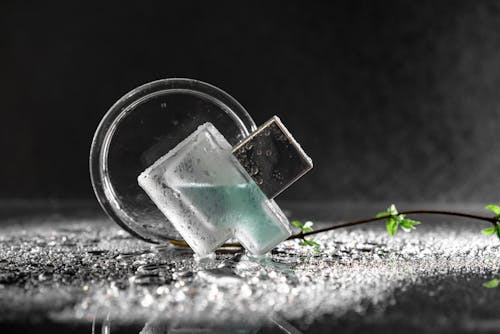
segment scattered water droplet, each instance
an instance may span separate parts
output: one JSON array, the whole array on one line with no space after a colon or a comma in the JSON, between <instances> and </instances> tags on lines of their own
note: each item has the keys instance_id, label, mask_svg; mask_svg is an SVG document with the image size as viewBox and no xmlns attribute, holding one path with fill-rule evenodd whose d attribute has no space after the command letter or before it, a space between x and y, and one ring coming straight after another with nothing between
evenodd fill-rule
<instances>
[{"instance_id":1,"label":"scattered water droplet","mask_svg":"<svg viewBox=\"0 0 500 334\"><path fill-rule=\"evenodd\" d=\"M93 255L102 255L107 253L109 251L105 250L102 250L96 249L94 250L88 250L87 253Z\"/></svg>"}]
</instances>

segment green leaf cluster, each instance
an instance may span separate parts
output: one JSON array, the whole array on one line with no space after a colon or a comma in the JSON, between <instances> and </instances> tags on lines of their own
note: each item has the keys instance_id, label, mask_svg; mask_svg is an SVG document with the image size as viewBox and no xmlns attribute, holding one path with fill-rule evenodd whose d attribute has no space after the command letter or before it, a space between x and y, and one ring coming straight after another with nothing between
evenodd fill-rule
<instances>
[{"instance_id":1,"label":"green leaf cluster","mask_svg":"<svg viewBox=\"0 0 500 334\"><path fill-rule=\"evenodd\" d=\"M492 227L486 228L482 230L482 233L486 235L496 235L500 240L500 206L494 204L490 204L485 207L485 209L486 209L493 212L495 214L494 218L498 221Z\"/></svg>"},{"instance_id":2,"label":"green leaf cluster","mask_svg":"<svg viewBox=\"0 0 500 334\"><path fill-rule=\"evenodd\" d=\"M406 218L405 214L400 214L393 203L386 211L378 213L375 218L387 217L386 224L386 228L390 236L394 236L400 226L405 232L409 232L414 229L415 229L417 225L421 224L421 222L414 220Z\"/></svg>"},{"instance_id":3,"label":"green leaf cluster","mask_svg":"<svg viewBox=\"0 0 500 334\"><path fill-rule=\"evenodd\" d=\"M306 222L306 224L303 224L299 221L292 221L291 224L296 227L300 229L302 233L314 232L312 227L313 223L311 222Z\"/></svg>"},{"instance_id":4,"label":"green leaf cluster","mask_svg":"<svg viewBox=\"0 0 500 334\"><path fill-rule=\"evenodd\" d=\"M313 223L311 222L307 222L303 224L299 221L292 221L291 224L296 227L300 229L303 234L310 233L308 232L313 232L313 227L312 229ZM314 247L315 251L319 251L320 246L321 245L312 239L307 239L304 237L299 243L300 246L307 246Z\"/></svg>"}]
</instances>

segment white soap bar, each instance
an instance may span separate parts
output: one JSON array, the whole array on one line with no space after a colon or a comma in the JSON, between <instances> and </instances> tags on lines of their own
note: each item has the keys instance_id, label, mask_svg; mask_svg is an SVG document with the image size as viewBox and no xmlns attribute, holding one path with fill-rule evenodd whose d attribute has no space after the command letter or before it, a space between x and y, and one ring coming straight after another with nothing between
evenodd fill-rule
<instances>
[{"instance_id":1,"label":"white soap bar","mask_svg":"<svg viewBox=\"0 0 500 334\"><path fill-rule=\"evenodd\" d=\"M291 235L288 220L274 201L268 199L232 154L232 147L217 129L210 123L205 123L186 139L144 171L138 178L139 184L161 211L175 227L184 239L197 254L204 255L212 252L230 238L235 237L249 251L254 254L264 254Z\"/></svg>"}]
</instances>

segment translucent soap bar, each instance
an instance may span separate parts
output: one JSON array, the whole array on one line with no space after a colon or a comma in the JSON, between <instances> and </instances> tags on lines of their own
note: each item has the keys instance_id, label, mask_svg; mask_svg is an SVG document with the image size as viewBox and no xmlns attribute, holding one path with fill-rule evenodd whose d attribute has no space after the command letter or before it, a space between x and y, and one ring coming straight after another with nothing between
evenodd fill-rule
<instances>
[{"instance_id":1,"label":"translucent soap bar","mask_svg":"<svg viewBox=\"0 0 500 334\"><path fill-rule=\"evenodd\" d=\"M254 254L264 254L291 235L288 220L274 201L267 199L259 187L231 153L232 147L211 123L205 123L178 145L138 176L139 184L197 254L204 255L212 252L230 238L234 237L249 251Z\"/></svg>"}]
</instances>

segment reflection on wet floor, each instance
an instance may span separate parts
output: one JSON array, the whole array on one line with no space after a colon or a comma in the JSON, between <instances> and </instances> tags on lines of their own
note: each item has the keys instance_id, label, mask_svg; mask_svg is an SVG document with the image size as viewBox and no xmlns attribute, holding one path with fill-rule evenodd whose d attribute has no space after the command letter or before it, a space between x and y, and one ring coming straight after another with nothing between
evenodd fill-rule
<instances>
[{"instance_id":1,"label":"reflection on wet floor","mask_svg":"<svg viewBox=\"0 0 500 334\"><path fill-rule=\"evenodd\" d=\"M190 250L166 245L152 245L136 240L104 218L51 220L45 218L44 223L8 224L0 228L0 323L31 323L36 319L57 324L79 324L96 333L113 332L113 328L130 329L144 333L285 333L316 332L334 328L338 330L385 332L396 325L411 332L452 330L465 332L498 330L500 317L493 311L500 308L499 290L485 289L480 285L500 270L500 244L493 238L481 235L478 226L448 223L424 225L410 234L402 233L394 238L388 237L381 226L343 230L316 236L321 248L319 254L292 241L282 244L265 257L254 257L243 254L221 254L201 259L195 258Z\"/></svg>"},{"instance_id":2,"label":"reflection on wet floor","mask_svg":"<svg viewBox=\"0 0 500 334\"><path fill-rule=\"evenodd\" d=\"M214 321L209 323L205 322L200 323L189 321L166 321L163 319L154 319L150 320L144 324L138 324L134 327L135 333L146 334L188 334L197 333L230 334L262 334L271 333L294 334L303 333L283 318L276 316L271 316L264 321L258 323L252 322L247 322L243 320L236 322L225 322L225 323ZM115 327L111 319L107 318L100 323L95 318L92 322L91 334L98 333L108 334L118 332L122 332L124 328L119 325ZM129 326L127 329L131 329Z\"/></svg>"}]
</instances>

